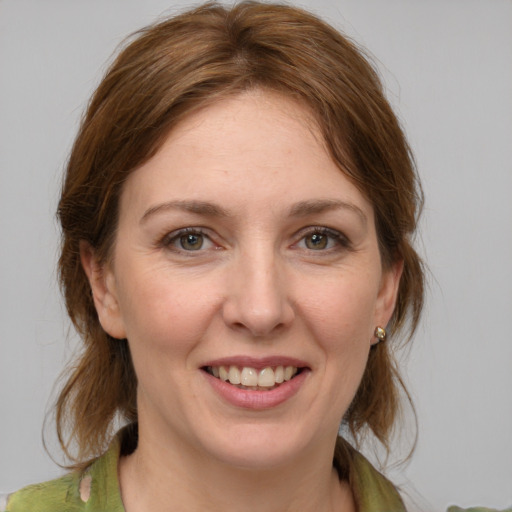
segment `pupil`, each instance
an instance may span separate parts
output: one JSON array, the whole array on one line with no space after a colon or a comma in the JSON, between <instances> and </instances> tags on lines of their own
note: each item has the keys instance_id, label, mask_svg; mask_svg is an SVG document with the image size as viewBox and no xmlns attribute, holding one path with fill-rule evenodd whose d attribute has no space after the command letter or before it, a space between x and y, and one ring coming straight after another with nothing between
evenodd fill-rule
<instances>
[{"instance_id":1,"label":"pupil","mask_svg":"<svg viewBox=\"0 0 512 512\"><path fill-rule=\"evenodd\" d=\"M183 248L189 250L197 250L201 248L203 243L202 235L200 235L188 234L181 237L181 243Z\"/></svg>"}]
</instances>

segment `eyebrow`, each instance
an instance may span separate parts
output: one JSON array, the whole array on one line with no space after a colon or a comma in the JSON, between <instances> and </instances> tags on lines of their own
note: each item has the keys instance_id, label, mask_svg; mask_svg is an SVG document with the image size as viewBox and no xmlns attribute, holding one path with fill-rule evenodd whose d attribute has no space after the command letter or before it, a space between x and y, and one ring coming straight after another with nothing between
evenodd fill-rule
<instances>
[{"instance_id":1,"label":"eyebrow","mask_svg":"<svg viewBox=\"0 0 512 512\"><path fill-rule=\"evenodd\" d=\"M331 199L319 199L317 200L313 200L301 201L293 206L290 211L290 215L293 216L298 217L321 213L332 210L345 209L349 210L355 213L366 226L368 220L366 215L359 207L354 204L339 200Z\"/></svg>"},{"instance_id":2,"label":"eyebrow","mask_svg":"<svg viewBox=\"0 0 512 512\"><path fill-rule=\"evenodd\" d=\"M159 204L152 207L145 211L140 222L142 223L150 217L157 213L175 209L182 210L201 215L204 215L216 217L228 217L229 213L223 208L210 202L193 200L177 200Z\"/></svg>"},{"instance_id":3,"label":"eyebrow","mask_svg":"<svg viewBox=\"0 0 512 512\"><path fill-rule=\"evenodd\" d=\"M229 217L230 213L225 209L220 206L210 202L194 200L176 200L155 205L146 210L141 218L140 222L143 223L150 217L158 213L178 209L201 215L216 217ZM290 211L289 215L293 217L302 217L310 215L317 214L332 210L346 209L355 213L366 226L367 222L367 217L359 207L351 203L339 200L331 199L319 199L315 200L308 200L299 202L293 205Z\"/></svg>"}]
</instances>

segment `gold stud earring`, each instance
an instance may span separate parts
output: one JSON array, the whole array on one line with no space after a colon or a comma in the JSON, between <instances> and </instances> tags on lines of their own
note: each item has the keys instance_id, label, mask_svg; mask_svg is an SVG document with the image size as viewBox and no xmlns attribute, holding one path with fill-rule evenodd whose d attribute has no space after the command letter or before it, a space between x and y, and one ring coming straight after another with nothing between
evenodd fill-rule
<instances>
[{"instance_id":1,"label":"gold stud earring","mask_svg":"<svg viewBox=\"0 0 512 512\"><path fill-rule=\"evenodd\" d=\"M375 327L374 336L380 341L378 342L385 341L387 337L387 333L385 329L379 326Z\"/></svg>"}]
</instances>

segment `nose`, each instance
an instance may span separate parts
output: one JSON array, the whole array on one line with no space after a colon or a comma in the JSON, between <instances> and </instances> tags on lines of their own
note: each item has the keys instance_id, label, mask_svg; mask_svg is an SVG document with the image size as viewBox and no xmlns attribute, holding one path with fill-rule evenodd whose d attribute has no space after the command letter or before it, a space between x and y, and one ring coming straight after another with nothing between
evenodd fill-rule
<instances>
[{"instance_id":1,"label":"nose","mask_svg":"<svg viewBox=\"0 0 512 512\"><path fill-rule=\"evenodd\" d=\"M289 296L290 288L283 265L279 265L278 259L272 250L261 250L246 254L240 254L228 271L226 282L227 286L225 300L223 306L223 315L224 321L231 329L248 332L251 336L259 338L271 336L281 331L291 324L295 315L294 308Z\"/></svg>"}]
</instances>

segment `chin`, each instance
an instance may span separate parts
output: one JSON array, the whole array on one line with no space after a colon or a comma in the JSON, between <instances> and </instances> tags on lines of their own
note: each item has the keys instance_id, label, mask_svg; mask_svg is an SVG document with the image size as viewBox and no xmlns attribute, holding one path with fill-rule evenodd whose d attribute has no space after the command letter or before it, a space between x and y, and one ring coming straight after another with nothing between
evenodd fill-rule
<instances>
[{"instance_id":1,"label":"chin","mask_svg":"<svg viewBox=\"0 0 512 512\"><path fill-rule=\"evenodd\" d=\"M299 458L308 451L307 435L301 435L298 431L294 432L286 428L273 424L268 426L256 425L251 426L245 425L241 428L234 429L227 435L209 436L207 446L203 445L206 451L210 453L211 457L220 461L229 466L255 471L270 470L296 463Z\"/></svg>"}]
</instances>

